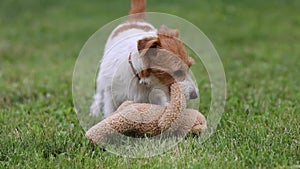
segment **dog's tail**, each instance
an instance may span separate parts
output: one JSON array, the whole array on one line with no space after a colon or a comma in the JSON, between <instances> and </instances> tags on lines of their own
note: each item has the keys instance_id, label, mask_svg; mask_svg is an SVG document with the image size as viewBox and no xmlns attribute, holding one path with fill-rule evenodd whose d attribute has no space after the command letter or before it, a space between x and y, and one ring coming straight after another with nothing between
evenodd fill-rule
<instances>
[{"instance_id":1,"label":"dog's tail","mask_svg":"<svg viewBox=\"0 0 300 169\"><path fill-rule=\"evenodd\" d=\"M145 16L144 11L145 13L146 5L146 0L131 0L131 8L129 13L130 17L130 20L144 20Z\"/></svg>"}]
</instances>

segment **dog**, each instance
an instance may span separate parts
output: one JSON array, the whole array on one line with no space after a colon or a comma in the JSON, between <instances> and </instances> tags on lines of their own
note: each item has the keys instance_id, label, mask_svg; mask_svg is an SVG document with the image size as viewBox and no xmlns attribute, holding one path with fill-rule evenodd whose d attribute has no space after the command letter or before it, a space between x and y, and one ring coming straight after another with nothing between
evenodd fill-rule
<instances>
[{"instance_id":1,"label":"dog","mask_svg":"<svg viewBox=\"0 0 300 169\"><path fill-rule=\"evenodd\" d=\"M146 0L131 0L131 9L129 13L129 18L123 23L117 26L111 33L106 43L96 82L96 92L93 103L90 107L90 115L97 116L103 111L105 118L110 116L124 101L129 100L139 103L149 103L166 106L169 104L170 96L170 87L175 81L179 81L183 89L187 99L194 99L198 97L198 89L189 72L189 68L194 64L194 60L189 56L183 44L179 39L179 31L175 29L171 29L163 24L158 30L149 23L145 21L145 16Z\"/></svg>"}]
</instances>

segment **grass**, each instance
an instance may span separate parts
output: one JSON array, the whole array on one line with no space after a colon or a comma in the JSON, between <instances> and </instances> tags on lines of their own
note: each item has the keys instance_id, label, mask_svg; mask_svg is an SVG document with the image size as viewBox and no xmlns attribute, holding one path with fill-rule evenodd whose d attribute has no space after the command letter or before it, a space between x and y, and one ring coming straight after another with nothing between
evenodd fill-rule
<instances>
[{"instance_id":1,"label":"grass","mask_svg":"<svg viewBox=\"0 0 300 169\"><path fill-rule=\"evenodd\" d=\"M0 168L300 168L300 108L299 104L300 92L299 83L300 51L299 47L300 35L299 0L249 1L190 1L168 0L162 1L154 0L148 2L148 11L166 12L185 18L195 24L211 39L219 53L225 68L228 94L225 111L216 132L201 146L192 138L188 138L176 146L173 150L151 158L131 159L104 152L99 148L90 146L73 110L71 87L72 73L76 59L81 48L90 35L103 25L128 13L129 1L80 1L28 0L24 1L3 0L0 7L0 149ZM209 94L205 77L199 84L203 100L200 104L200 111L208 112Z\"/></svg>"}]
</instances>

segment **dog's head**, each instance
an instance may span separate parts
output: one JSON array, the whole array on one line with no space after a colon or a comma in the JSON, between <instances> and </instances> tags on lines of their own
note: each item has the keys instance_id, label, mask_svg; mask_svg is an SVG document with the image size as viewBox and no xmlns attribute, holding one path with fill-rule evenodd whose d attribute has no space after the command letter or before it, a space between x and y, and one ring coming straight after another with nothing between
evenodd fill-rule
<instances>
[{"instance_id":1,"label":"dog's head","mask_svg":"<svg viewBox=\"0 0 300 169\"><path fill-rule=\"evenodd\" d=\"M194 82L189 73L189 68L194 64L194 60L189 56L183 44L179 39L179 34L178 30L172 29L162 25L158 32L158 36L145 38L138 41L138 49L143 60L145 68L140 74L140 78L153 76L157 79L160 84L156 84L170 87L170 85L178 81L182 83L187 88L185 95L188 96L188 99L193 99L197 98L198 90ZM151 85L156 85L155 83Z\"/></svg>"}]
</instances>

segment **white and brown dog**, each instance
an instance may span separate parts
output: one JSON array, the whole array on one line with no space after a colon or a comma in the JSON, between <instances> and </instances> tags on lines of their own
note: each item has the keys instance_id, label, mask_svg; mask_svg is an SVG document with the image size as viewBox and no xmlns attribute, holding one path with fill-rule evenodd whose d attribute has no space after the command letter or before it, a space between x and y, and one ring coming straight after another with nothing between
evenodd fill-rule
<instances>
[{"instance_id":1,"label":"white and brown dog","mask_svg":"<svg viewBox=\"0 0 300 169\"><path fill-rule=\"evenodd\" d=\"M179 31L162 25L158 31L149 23L144 20L144 16L146 0L132 0L129 19L115 28L112 32L107 41L105 48L104 55L101 62L96 84L96 93L94 97L94 101L90 108L90 114L96 116L102 111L105 117L110 116L124 101L129 100L140 103L151 103L161 105L168 105L170 92L169 89L171 84L178 80L183 88L185 94L188 99L194 99L198 97L198 90L189 72L189 68L193 63L193 59L189 57L187 52L183 44L179 39Z\"/></svg>"}]
</instances>

